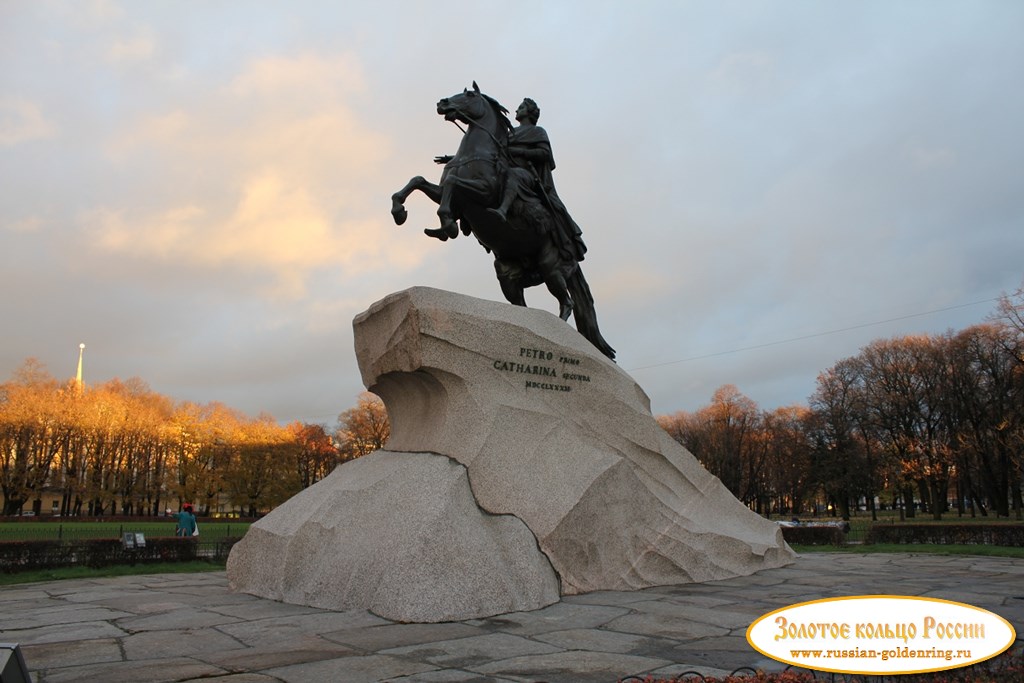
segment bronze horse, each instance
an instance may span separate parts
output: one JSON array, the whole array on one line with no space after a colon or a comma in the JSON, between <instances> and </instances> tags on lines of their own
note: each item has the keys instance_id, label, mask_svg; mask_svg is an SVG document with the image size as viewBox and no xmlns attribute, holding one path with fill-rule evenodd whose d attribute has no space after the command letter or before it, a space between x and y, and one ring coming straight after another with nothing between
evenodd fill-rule
<instances>
[{"instance_id":1,"label":"bronze horse","mask_svg":"<svg viewBox=\"0 0 1024 683\"><path fill-rule=\"evenodd\" d=\"M444 240L456 237L460 229L466 235L472 234L494 256L496 273L505 298L514 305L525 306L524 289L544 283L558 301L562 320L574 315L577 330L607 357L614 359L616 353L600 334L592 295L579 264L585 249L567 214L556 197L551 197L534 174L514 164L508 152L509 134L513 130L505 108L492 98L482 93L474 82L473 89L439 100L436 111L447 120L465 123L466 130L456 154L446 161L439 184L434 184L419 176L412 178L404 188L392 195L392 214L397 225L402 225L408 216L404 203L413 191L419 190L438 205L439 229L426 229L426 234ZM520 188L505 219L497 212L509 174L517 174Z\"/></svg>"}]
</instances>

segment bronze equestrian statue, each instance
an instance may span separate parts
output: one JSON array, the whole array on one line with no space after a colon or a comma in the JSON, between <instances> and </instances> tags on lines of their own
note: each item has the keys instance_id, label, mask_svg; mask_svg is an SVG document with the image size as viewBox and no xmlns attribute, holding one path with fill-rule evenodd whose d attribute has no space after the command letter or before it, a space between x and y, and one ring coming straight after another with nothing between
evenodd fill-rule
<instances>
[{"instance_id":1,"label":"bronze equestrian statue","mask_svg":"<svg viewBox=\"0 0 1024 683\"><path fill-rule=\"evenodd\" d=\"M514 128L507 117L508 111L490 96L482 93L474 81L473 89L439 100L436 111L446 119L467 126L456 155L435 160L445 165L438 185L417 176L392 196L392 214L397 225L403 225L408 215L403 202L417 189L437 203L440 227L423 232L442 241L457 237L460 230L466 235L472 234L494 256L496 273L505 298L514 305L525 306L524 289L544 283L558 301L561 320L574 316L578 331L606 356L614 360L615 351L601 336L591 292L579 264L586 251L580 231L556 193L552 179L554 161L546 131L536 125L540 109L528 98L515 113L520 126Z\"/></svg>"}]
</instances>

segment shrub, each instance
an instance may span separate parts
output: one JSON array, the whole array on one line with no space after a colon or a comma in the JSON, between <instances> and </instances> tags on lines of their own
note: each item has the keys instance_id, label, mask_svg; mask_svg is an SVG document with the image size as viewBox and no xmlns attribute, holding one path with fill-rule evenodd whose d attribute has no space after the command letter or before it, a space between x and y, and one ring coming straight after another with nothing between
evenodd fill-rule
<instances>
[{"instance_id":1,"label":"shrub","mask_svg":"<svg viewBox=\"0 0 1024 683\"><path fill-rule=\"evenodd\" d=\"M980 523L962 524L931 524L878 524L872 525L865 539L865 544L878 543L905 544L936 544L941 545L956 544L1024 547L1024 524L984 524Z\"/></svg>"},{"instance_id":2,"label":"shrub","mask_svg":"<svg viewBox=\"0 0 1024 683\"><path fill-rule=\"evenodd\" d=\"M119 539L84 539L72 541L46 540L24 541L13 541L0 543L0 572L6 573L80 565L96 568L118 564L188 561L196 559L198 543L191 538L148 538L144 548L126 549ZM235 539L226 539L215 544L213 558L225 557Z\"/></svg>"},{"instance_id":3,"label":"shrub","mask_svg":"<svg viewBox=\"0 0 1024 683\"><path fill-rule=\"evenodd\" d=\"M782 526L784 540L789 544L804 545L826 545L841 546L845 544L846 536L844 529L831 525L809 526L800 525L800 526Z\"/></svg>"}]
</instances>

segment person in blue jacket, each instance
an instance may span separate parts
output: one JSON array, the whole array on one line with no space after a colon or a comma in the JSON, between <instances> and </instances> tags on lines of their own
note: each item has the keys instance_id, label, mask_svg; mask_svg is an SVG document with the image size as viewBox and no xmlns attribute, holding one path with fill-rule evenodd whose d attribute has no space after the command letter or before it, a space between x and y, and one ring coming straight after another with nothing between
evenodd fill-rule
<instances>
[{"instance_id":1,"label":"person in blue jacket","mask_svg":"<svg viewBox=\"0 0 1024 683\"><path fill-rule=\"evenodd\" d=\"M177 520L176 536L187 537L192 537L197 526L196 518L193 511L193 506L189 503L185 503L181 512L171 514L169 508L166 512Z\"/></svg>"}]
</instances>

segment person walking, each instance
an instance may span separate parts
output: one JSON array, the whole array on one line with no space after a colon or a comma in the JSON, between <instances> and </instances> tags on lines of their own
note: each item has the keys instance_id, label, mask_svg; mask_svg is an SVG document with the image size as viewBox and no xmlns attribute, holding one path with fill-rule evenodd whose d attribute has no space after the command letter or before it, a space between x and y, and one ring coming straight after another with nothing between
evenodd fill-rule
<instances>
[{"instance_id":1,"label":"person walking","mask_svg":"<svg viewBox=\"0 0 1024 683\"><path fill-rule=\"evenodd\" d=\"M197 523L192 504L186 502L183 506L182 511L172 514L168 507L166 513L176 519L177 523L175 534L180 537L192 537L197 529Z\"/></svg>"}]
</instances>

